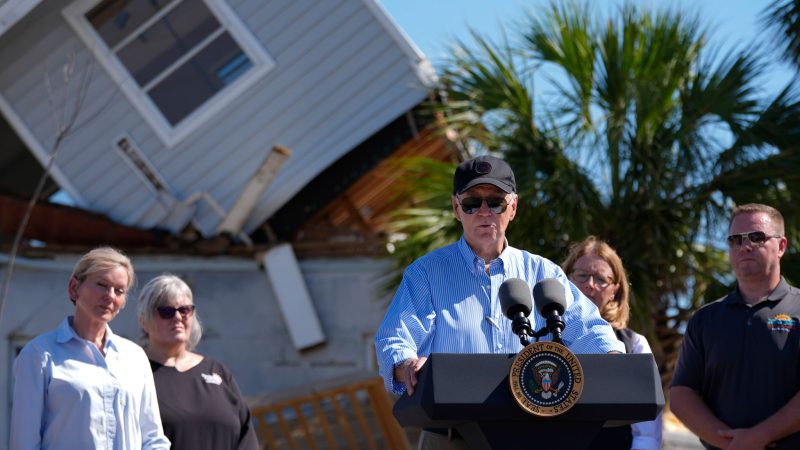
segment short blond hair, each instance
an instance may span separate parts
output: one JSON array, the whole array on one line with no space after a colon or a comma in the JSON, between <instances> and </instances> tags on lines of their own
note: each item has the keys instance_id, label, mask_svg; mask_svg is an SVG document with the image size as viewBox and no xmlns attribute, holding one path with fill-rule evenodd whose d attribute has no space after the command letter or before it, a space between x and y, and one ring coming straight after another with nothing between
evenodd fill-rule
<instances>
[{"instance_id":1,"label":"short blond hair","mask_svg":"<svg viewBox=\"0 0 800 450\"><path fill-rule=\"evenodd\" d=\"M122 251L106 246L96 248L83 255L76 264L73 269L71 277L76 279L79 283L84 281L90 275L99 272L113 269L120 267L125 268L128 278L128 282L126 288L126 294L134 286L135 280L135 272L131 261ZM74 303L74 299L69 299Z\"/></svg>"},{"instance_id":2,"label":"short blond hair","mask_svg":"<svg viewBox=\"0 0 800 450\"><path fill-rule=\"evenodd\" d=\"M630 313L629 296L629 286L626 274L621 259L611 245L591 235L583 240L570 246L568 255L562 264L562 268L567 275L571 273L577 261L582 257L589 254L596 255L608 263L612 270L614 283L619 285L613 300L608 302L600 312L602 317L615 328L624 330L628 325Z\"/></svg>"},{"instance_id":3,"label":"short blond hair","mask_svg":"<svg viewBox=\"0 0 800 450\"><path fill-rule=\"evenodd\" d=\"M768 205L757 203L751 203L747 204L739 205L733 208L730 220L729 229L732 224L735 217L741 214L746 214L763 213L767 215L775 226L774 232L782 236L785 234L785 225L783 216L778 210Z\"/></svg>"}]
</instances>

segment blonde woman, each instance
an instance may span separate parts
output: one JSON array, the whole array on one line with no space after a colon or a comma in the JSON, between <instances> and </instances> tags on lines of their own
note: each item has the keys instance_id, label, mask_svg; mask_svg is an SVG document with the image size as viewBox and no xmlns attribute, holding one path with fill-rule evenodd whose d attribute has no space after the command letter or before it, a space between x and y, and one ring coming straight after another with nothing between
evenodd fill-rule
<instances>
[{"instance_id":1,"label":"blonde woman","mask_svg":"<svg viewBox=\"0 0 800 450\"><path fill-rule=\"evenodd\" d=\"M627 353L653 353L645 337L628 328L630 308L629 301L629 286L622 262L615 250L606 243L591 235L582 241L571 246L568 256L562 264L563 269L572 283L597 306L601 315L613 328L619 340L623 342ZM658 450L661 446L662 429L661 414L653 421L635 423L629 427L604 428L590 448L607 450L626 449Z\"/></svg>"},{"instance_id":2,"label":"blonde woman","mask_svg":"<svg viewBox=\"0 0 800 450\"><path fill-rule=\"evenodd\" d=\"M119 450L148 449L170 449L170 443L163 433L153 379L146 355L138 345L114 334L108 324L125 306L128 292L135 280L133 267L129 259L120 252L107 246L89 251L78 261L68 282L67 292L75 308L74 313L63 320L58 328L35 338L22 349L14 364L14 387L10 439L10 449L89 449L98 448Z\"/></svg>"},{"instance_id":3,"label":"blonde woman","mask_svg":"<svg viewBox=\"0 0 800 450\"><path fill-rule=\"evenodd\" d=\"M230 449L257 450L258 444L250 419L250 413L231 374L223 364L193 351L202 336L202 327L194 305L192 292L188 285L177 276L166 274L154 278L144 286L139 297L139 322L146 339L145 350L149 358L155 382L164 430L172 443L173 450L226 450Z\"/></svg>"}]
</instances>

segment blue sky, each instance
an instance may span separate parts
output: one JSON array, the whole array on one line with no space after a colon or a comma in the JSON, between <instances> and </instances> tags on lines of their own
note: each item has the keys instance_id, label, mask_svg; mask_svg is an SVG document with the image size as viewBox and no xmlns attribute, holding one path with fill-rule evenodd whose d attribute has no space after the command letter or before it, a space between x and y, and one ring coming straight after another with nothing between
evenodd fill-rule
<instances>
[{"instance_id":1,"label":"blue sky","mask_svg":"<svg viewBox=\"0 0 800 450\"><path fill-rule=\"evenodd\" d=\"M377 0L410 38L435 65L439 65L446 54L449 45L457 38L470 43L469 28L474 30L497 41L503 34L503 30L511 38L515 37L514 24L526 18L528 14L547 10L551 0ZM673 9L698 15L702 25L707 27L711 44L719 47L722 52L747 47L766 52L775 47L759 21L762 12L773 0L632 0L636 4L658 9L664 8ZM771 98L783 89L795 75L793 69L779 60L779 54L773 51L769 59L772 63L765 71L760 86L767 98ZM617 10L624 4L624 0L588 0L598 14L607 14ZM719 135L719 141L724 143L728 135ZM541 93L549 90L543 87ZM539 82L539 87L546 84ZM719 243L723 249L725 244Z\"/></svg>"},{"instance_id":2,"label":"blue sky","mask_svg":"<svg viewBox=\"0 0 800 450\"><path fill-rule=\"evenodd\" d=\"M402 29L409 35L411 39L436 65L446 53L448 44L456 38L469 41L468 29L472 28L487 36L499 39L504 29L509 36L514 36L512 24L524 18L528 12L547 9L550 0L378 0ZM657 8L678 8L682 11L696 12L709 28L712 41L725 49L758 41L758 48L768 48L774 45L765 39L763 28L758 23L760 12L772 2L765 0L636 0L635 4L646 5ZM777 64L768 71L764 81L766 89L775 93L791 78L792 72L785 66ZM613 11L624 3L620 0L595 0L591 2L598 13Z\"/></svg>"}]
</instances>

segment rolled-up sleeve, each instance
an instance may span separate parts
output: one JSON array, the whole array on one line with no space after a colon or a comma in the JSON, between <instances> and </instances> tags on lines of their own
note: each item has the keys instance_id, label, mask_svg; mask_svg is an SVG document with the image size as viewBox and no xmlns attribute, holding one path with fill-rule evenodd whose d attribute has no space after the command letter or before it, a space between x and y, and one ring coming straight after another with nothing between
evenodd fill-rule
<instances>
[{"instance_id":1,"label":"rolled-up sleeve","mask_svg":"<svg viewBox=\"0 0 800 450\"><path fill-rule=\"evenodd\" d=\"M394 380L394 367L406 359L428 355L428 342L433 332L434 326L435 313L431 298L430 289L425 274L417 267L411 265L405 272L401 283L381 324L376 332L375 345L379 367L379 373L383 377L386 390L396 394L402 394L405 390L404 385Z\"/></svg>"}]
</instances>

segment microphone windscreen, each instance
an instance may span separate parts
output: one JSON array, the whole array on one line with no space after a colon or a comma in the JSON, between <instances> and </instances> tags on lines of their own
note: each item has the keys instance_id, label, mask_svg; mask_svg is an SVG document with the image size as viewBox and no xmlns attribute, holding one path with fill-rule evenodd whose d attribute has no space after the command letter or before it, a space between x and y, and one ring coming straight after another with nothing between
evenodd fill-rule
<instances>
[{"instance_id":1,"label":"microphone windscreen","mask_svg":"<svg viewBox=\"0 0 800 450\"><path fill-rule=\"evenodd\" d=\"M498 295L502 310L507 317L513 320L518 312L522 312L526 317L530 314L532 307L532 299L530 286L523 280L519 278L509 278L500 285Z\"/></svg>"},{"instance_id":2,"label":"microphone windscreen","mask_svg":"<svg viewBox=\"0 0 800 450\"><path fill-rule=\"evenodd\" d=\"M559 315L563 315L566 305L564 286L557 279L548 278L540 281L533 287L533 296L538 311L544 317L554 310L558 311Z\"/></svg>"}]
</instances>

